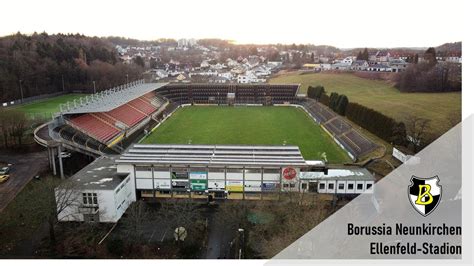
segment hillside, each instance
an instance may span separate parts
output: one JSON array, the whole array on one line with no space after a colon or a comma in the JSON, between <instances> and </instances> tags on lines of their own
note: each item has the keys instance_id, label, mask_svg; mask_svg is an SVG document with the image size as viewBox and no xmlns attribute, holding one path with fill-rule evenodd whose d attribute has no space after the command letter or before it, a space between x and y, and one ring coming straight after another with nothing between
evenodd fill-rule
<instances>
[{"instance_id":1,"label":"hillside","mask_svg":"<svg viewBox=\"0 0 474 266\"><path fill-rule=\"evenodd\" d=\"M21 98L21 93L26 97L62 91L64 86L65 90L83 90L92 88L92 81L96 81L97 90L105 89L114 85L124 83L126 73L131 80L138 78L142 70L134 65L125 65L121 63L113 45L105 39L94 37L87 37L83 35L66 35L62 34L50 35L45 33L29 35L17 34L0 38L0 101L3 102Z\"/></svg>"},{"instance_id":2,"label":"hillside","mask_svg":"<svg viewBox=\"0 0 474 266\"><path fill-rule=\"evenodd\" d=\"M320 85L324 86L327 92L336 92L347 95L350 101L358 103L381 112L399 121L405 121L411 115L415 115L422 118L426 118L431 120L430 132L436 137L444 133L452 127L453 116L459 120L461 115L461 92L437 93L403 93L398 90L384 81L378 80L371 80L357 77L351 74L343 74L321 73L301 75L297 73L290 73L272 78L269 83L301 83L300 93L305 93L309 85Z\"/></svg>"}]
</instances>

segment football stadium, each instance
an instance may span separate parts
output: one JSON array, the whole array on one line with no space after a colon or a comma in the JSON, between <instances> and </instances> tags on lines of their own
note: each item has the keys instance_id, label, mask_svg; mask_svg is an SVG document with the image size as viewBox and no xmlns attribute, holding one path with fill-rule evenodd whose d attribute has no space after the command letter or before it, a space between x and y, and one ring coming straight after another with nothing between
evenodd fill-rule
<instances>
[{"instance_id":1,"label":"football stadium","mask_svg":"<svg viewBox=\"0 0 474 266\"><path fill-rule=\"evenodd\" d=\"M319 193L350 197L363 193L372 193L374 178L366 169L349 165L377 148L376 144L327 107L298 93L300 84L233 84L149 83L139 80L91 95L87 95L59 105L59 111L53 115L52 120L38 127L34 133L35 141L48 149L50 164L53 173L64 177L62 154L66 151L76 152L93 158L92 162L70 178L76 191L82 194L83 204L71 207L60 215L59 220L82 221L116 222L126 210L130 203L140 199L179 198L213 200L267 200L278 199L282 193Z\"/></svg>"}]
</instances>

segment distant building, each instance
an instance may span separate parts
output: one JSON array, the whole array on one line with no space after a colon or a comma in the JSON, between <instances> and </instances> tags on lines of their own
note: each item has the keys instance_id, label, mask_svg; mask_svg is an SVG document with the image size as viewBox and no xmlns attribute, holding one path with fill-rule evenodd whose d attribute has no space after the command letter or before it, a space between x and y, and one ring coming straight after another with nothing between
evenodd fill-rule
<instances>
[{"instance_id":1,"label":"distant building","mask_svg":"<svg viewBox=\"0 0 474 266\"><path fill-rule=\"evenodd\" d=\"M349 70L351 66L351 64L343 63L335 63L331 65L331 69L334 70Z\"/></svg>"},{"instance_id":2,"label":"distant building","mask_svg":"<svg viewBox=\"0 0 474 266\"><path fill-rule=\"evenodd\" d=\"M379 62L388 62L390 58L390 52L386 51L378 51L375 56L376 56L376 61Z\"/></svg>"},{"instance_id":3,"label":"distant building","mask_svg":"<svg viewBox=\"0 0 474 266\"><path fill-rule=\"evenodd\" d=\"M257 77L253 72L249 71L247 71L246 74L242 75L238 75L237 80L238 83L246 84L253 83L261 83L266 82L266 79L260 78Z\"/></svg>"},{"instance_id":4,"label":"distant building","mask_svg":"<svg viewBox=\"0 0 474 266\"><path fill-rule=\"evenodd\" d=\"M341 63L351 65L353 62L353 58L351 57L348 57L344 58L341 62Z\"/></svg>"},{"instance_id":5,"label":"distant building","mask_svg":"<svg viewBox=\"0 0 474 266\"><path fill-rule=\"evenodd\" d=\"M211 65L208 63L209 62L205 60L201 62L200 67L203 68L207 68Z\"/></svg>"},{"instance_id":6,"label":"distant building","mask_svg":"<svg viewBox=\"0 0 474 266\"><path fill-rule=\"evenodd\" d=\"M390 62L390 66L392 70L392 72L402 72L406 70L406 69L409 65L410 64L401 59L395 59L391 61Z\"/></svg>"},{"instance_id":7,"label":"distant building","mask_svg":"<svg viewBox=\"0 0 474 266\"><path fill-rule=\"evenodd\" d=\"M392 72L392 68L389 66L382 64L374 64L376 65L371 65L368 67L368 71L379 72Z\"/></svg>"},{"instance_id":8,"label":"distant building","mask_svg":"<svg viewBox=\"0 0 474 266\"><path fill-rule=\"evenodd\" d=\"M352 63L351 68L352 70L361 71L366 71L369 66L368 62L365 60L356 60Z\"/></svg>"},{"instance_id":9,"label":"distant building","mask_svg":"<svg viewBox=\"0 0 474 266\"><path fill-rule=\"evenodd\" d=\"M313 71L318 72L322 70L321 64L305 64L302 66L302 70L311 71Z\"/></svg>"},{"instance_id":10,"label":"distant building","mask_svg":"<svg viewBox=\"0 0 474 266\"><path fill-rule=\"evenodd\" d=\"M231 80L227 78L222 76L213 76L209 78L209 83L220 84L229 83L230 81Z\"/></svg>"},{"instance_id":11,"label":"distant building","mask_svg":"<svg viewBox=\"0 0 474 266\"><path fill-rule=\"evenodd\" d=\"M168 72L162 69L158 69L154 71L156 72L155 73L157 77L157 79L160 79L167 78L169 74L168 73Z\"/></svg>"},{"instance_id":12,"label":"distant building","mask_svg":"<svg viewBox=\"0 0 474 266\"><path fill-rule=\"evenodd\" d=\"M194 39L179 39L178 42L178 47L181 48L185 48L183 47L189 48L193 47L197 45L197 41Z\"/></svg>"},{"instance_id":13,"label":"distant building","mask_svg":"<svg viewBox=\"0 0 474 266\"><path fill-rule=\"evenodd\" d=\"M447 62L454 63L462 63L462 57L460 56L449 56L445 58L446 63Z\"/></svg>"}]
</instances>

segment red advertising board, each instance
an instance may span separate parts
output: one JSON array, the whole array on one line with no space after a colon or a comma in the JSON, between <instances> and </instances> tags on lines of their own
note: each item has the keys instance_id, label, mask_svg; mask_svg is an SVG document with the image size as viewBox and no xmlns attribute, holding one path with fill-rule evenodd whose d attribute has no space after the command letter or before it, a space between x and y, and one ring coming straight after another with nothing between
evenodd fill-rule
<instances>
[{"instance_id":1,"label":"red advertising board","mask_svg":"<svg viewBox=\"0 0 474 266\"><path fill-rule=\"evenodd\" d=\"M291 167L287 167L283 169L283 178L287 180L292 180L296 177L297 173L296 169L295 169Z\"/></svg>"}]
</instances>

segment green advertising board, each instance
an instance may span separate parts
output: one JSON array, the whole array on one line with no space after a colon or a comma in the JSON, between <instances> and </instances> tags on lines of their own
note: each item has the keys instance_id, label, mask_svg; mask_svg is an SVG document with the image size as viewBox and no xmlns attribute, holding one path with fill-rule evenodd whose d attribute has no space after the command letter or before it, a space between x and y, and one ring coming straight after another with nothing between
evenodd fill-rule
<instances>
[{"instance_id":1,"label":"green advertising board","mask_svg":"<svg viewBox=\"0 0 474 266\"><path fill-rule=\"evenodd\" d=\"M207 180L193 180L192 178L191 183L191 190L194 191L205 191L207 188Z\"/></svg>"}]
</instances>

